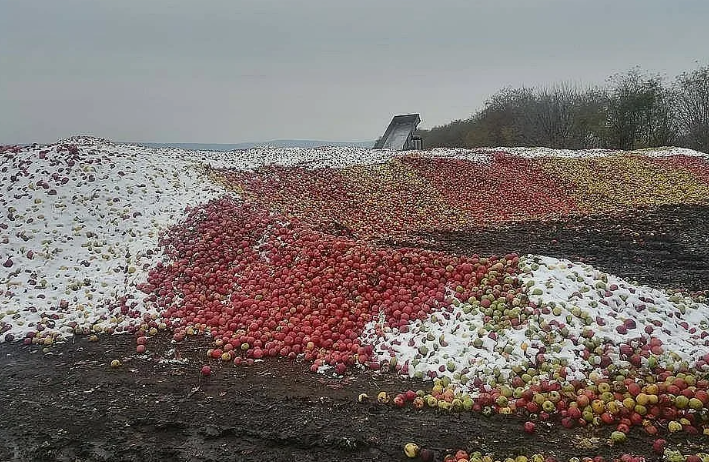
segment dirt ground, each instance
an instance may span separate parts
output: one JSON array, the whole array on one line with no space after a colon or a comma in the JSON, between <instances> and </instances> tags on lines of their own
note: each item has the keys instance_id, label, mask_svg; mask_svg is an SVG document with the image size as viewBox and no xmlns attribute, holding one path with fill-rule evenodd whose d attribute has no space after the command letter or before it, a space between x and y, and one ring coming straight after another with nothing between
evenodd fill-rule
<instances>
[{"instance_id":1,"label":"dirt ground","mask_svg":"<svg viewBox=\"0 0 709 462\"><path fill-rule=\"evenodd\" d=\"M420 383L409 382L391 374L356 371L340 378L311 374L306 363L275 360L240 367L212 363L214 373L208 379L199 375L208 341L192 339L175 346L166 334L150 340L147 357L134 355L135 339L129 336L103 336L95 344L81 337L54 347L47 355L37 348L14 344L0 344L0 461L293 461L406 461L401 447L409 440L434 450L438 460L454 449L480 450L499 456L541 452L565 460L573 456L597 455L616 456L625 452L648 455L648 460L659 460L650 453L651 439L639 430L633 430L626 445L612 447L606 442L611 428L571 430L539 424L533 437L522 432L522 419L508 416L486 417L472 413L440 414L428 408L420 411L356 402L358 393L394 392L425 387ZM468 233L427 235L428 246L463 253L539 253L559 257L582 258L608 272L662 287L683 287L692 291L709 290L709 208L676 207L642 212L611 219L589 218L566 224L534 223ZM666 437L674 445L689 451L709 448L709 437L675 435ZM110 360L119 358L124 364L112 370Z\"/></svg>"},{"instance_id":2,"label":"dirt ground","mask_svg":"<svg viewBox=\"0 0 709 462\"><path fill-rule=\"evenodd\" d=\"M612 217L580 217L569 221L549 222L530 222L507 226L503 228L484 229L468 232L421 234L410 243L423 241L423 246L428 248L466 254L473 253L484 255L516 252L521 255L532 253L586 262L597 268L632 281L667 289L684 289L692 292L709 291L709 208L697 206L670 206L652 210L640 210L618 214ZM397 245L408 245L400 241Z\"/></svg>"}]
</instances>

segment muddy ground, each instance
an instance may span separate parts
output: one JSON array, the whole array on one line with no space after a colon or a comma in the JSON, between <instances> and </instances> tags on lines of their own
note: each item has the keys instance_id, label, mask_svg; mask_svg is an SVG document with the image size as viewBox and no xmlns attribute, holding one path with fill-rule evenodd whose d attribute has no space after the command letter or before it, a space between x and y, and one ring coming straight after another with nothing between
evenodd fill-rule
<instances>
[{"instance_id":1,"label":"muddy ground","mask_svg":"<svg viewBox=\"0 0 709 462\"><path fill-rule=\"evenodd\" d=\"M412 440L435 451L440 461L445 453L460 448L485 451L501 457L538 452L563 458L588 455L616 456L625 452L643 454L650 460L659 460L649 452L651 440L640 430L633 430L624 446L611 447L606 440L612 428L571 430L539 424L533 437L522 432L522 419L506 416L485 417L477 414L440 414L428 409L420 411L357 402L358 393L396 392L424 387L389 374L356 371L340 379L308 373L309 364L276 360L239 367L213 363L214 375L205 379L198 374L208 342L194 340L175 346L166 333L151 340L148 356L134 356L135 339L128 336L102 336L97 343L81 337L54 347L47 355L37 348L14 344L0 344L0 461L330 461L403 461L402 445ZM569 224L535 223L469 233L426 235L429 247L467 253L504 253L513 251L583 259L607 271L653 285L698 291L709 289L709 208L680 207L641 212L612 219L592 218L576 220ZM708 437L679 435L666 438L687 451L709 448ZM109 366L111 359L120 359L124 365L114 369Z\"/></svg>"},{"instance_id":2,"label":"muddy ground","mask_svg":"<svg viewBox=\"0 0 709 462\"><path fill-rule=\"evenodd\" d=\"M709 207L693 206L669 206L660 208L619 213L611 218L602 216L581 217L566 221L534 222L522 223L499 228L490 228L465 232L429 233L413 236L411 241L402 240L396 244L405 245L417 242L419 246L465 254L474 253L484 255L516 252L521 255L532 253L586 262L597 268L632 281L667 289L683 289L693 292L709 290Z\"/></svg>"}]
</instances>

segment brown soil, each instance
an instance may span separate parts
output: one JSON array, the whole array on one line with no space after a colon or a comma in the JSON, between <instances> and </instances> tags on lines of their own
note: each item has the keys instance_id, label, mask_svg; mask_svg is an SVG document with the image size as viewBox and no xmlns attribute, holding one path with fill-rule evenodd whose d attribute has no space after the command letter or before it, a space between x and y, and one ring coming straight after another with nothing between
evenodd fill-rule
<instances>
[{"instance_id":1,"label":"brown soil","mask_svg":"<svg viewBox=\"0 0 709 462\"><path fill-rule=\"evenodd\" d=\"M82 337L54 347L46 354L37 348L13 344L0 344L0 461L167 461L330 460L363 461L406 460L401 449L409 440L434 450L438 460L454 449L480 450L501 457L539 452L565 460L573 456L617 456L625 452L647 455L648 460L660 460L651 454L651 438L634 428L626 445L611 447L607 441L611 428L571 430L539 423L536 436L522 433L522 419L510 416L487 417L471 413L451 414L357 402L358 393L396 392L425 387L390 374L355 371L341 379L308 373L309 364L286 361L269 361L241 367L211 361L214 373L206 379L198 371L205 362L206 339L191 339L177 346L164 333L150 340L148 357L134 355L135 339L129 336L103 336L95 344ZM561 257L582 258L607 271L659 286L706 290L709 279L709 208L667 208L608 220L598 218L578 220L569 224L525 224L494 230L425 236L431 247L466 253L532 252ZM676 435L664 437L688 451L709 447L709 437ZM109 366L111 359L120 359L124 365L114 369ZM165 358L173 360L176 354L185 362L160 362Z\"/></svg>"}]
</instances>

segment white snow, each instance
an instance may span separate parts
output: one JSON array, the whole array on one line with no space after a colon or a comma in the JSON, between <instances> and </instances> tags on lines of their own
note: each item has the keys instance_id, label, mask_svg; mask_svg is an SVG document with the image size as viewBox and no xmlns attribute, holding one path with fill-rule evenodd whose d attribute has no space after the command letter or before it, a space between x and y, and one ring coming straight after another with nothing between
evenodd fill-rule
<instances>
[{"instance_id":1,"label":"white snow","mask_svg":"<svg viewBox=\"0 0 709 462\"><path fill-rule=\"evenodd\" d=\"M73 327L89 327L100 330L109 325L124 326L130 319L114 315L117 297L134 295L140 300L136 285L145 280L147 271L159 258L158 237L160 232L180 219L184 209L223 194L223 190L209 181L198 163L179 153L167 151L158 152L133 146L114 145L105 142L86 140L75 157L67 152L58 152L58 145L25 149L16 154L4 153L1 176L2 192L0 199L0 263L11 260L12 267L0 267L0 322L11 327L0 336L2 342L7 333L20 337L42 325L46 334L59 333L70 336ZM146 310L139 302L137 311Z\"/></svg>"},{"instance_id":2,"label":"white snow","mask_svg":"<svg viewBox=\"0 0 709 462\"><path fill-rule=\"evenodd\" d=\"M523 270L522 281L528 288L530 299L539 309L546 308L551 311L547 314L532 315L517 328L508 327L494 332L495 340L489 336L494 331L486 322L480 309L467 303L460 303L448 312L434 313L428 319L412 321L407 333L385 328L384 335L377 335L377 323L369 323L361 339L374 344L378 361L391 361L394 357L408 375L425 378L432 372L449 377L453 385L459 386L476 377L508 377L515 368L525 368L536 363L536 354L545 347L545 361L568 366L569 378L581 378L594 370L600 371L594 359L584 359L584 334L590 334L608 348L606 353L616 367L629 367L630 363L619 355L620 344L638 345L637 338L649 339L650 335L662 341L662 353L653 356L657 362L671 370L683 361L689 366L709 352L709 344L701 335L709 329L709 306L678 295L670 295L663 291L635 284L597 270L589 265L546 257L528 255L519 261ZM615 329L626 320L633 320L635 327L622 333ZM653 324L652 334L645 333L644 327ZM569 330L561 336L561 323ZM648 359L643 357L643 365L648 365Z\"/></svg>"},{"instance_id":3,"label":"white snow","mask_svg":"<svg viewBox=\"0 0 709 462\"><path fill-rule=\"evenodd\" d=\"M679 155L709 158L709 154L686 148L670 147L663 147L642 149L630 151L626 151L602 149L587 149L581 150L557 149L542 147L497 147L495 148L483 148L476 150L483 153L488 152L502 151L525 158L554 157L567 158L582 158L605 157L620 154L637 154L652 157L665 157Z\"/></svg>"}]
</instances>

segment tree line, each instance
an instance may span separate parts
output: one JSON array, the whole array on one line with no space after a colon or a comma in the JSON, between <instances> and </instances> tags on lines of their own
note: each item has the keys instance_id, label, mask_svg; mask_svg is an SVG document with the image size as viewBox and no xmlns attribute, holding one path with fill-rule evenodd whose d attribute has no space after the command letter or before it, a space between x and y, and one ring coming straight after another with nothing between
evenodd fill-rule
<instances>
[{"instance_id":1,"label":"tree line","mask_svg":"<svg viewBox=\"0 0 709 462\"><path fill-rule=\"evenodd\" d=\"M505 88L492 95L482 108L467 119L454 121L448 124L421 131L426 147L537 146L574 149L601 148L626 150L670 145L685 147L709 153L709 66L701 66L694 70L682 73L669 81L658 75L651 75L637 68L610 77L605 86L584 88L569 84L560 84L544 87Z\"/></svg>"}]
</instances>

